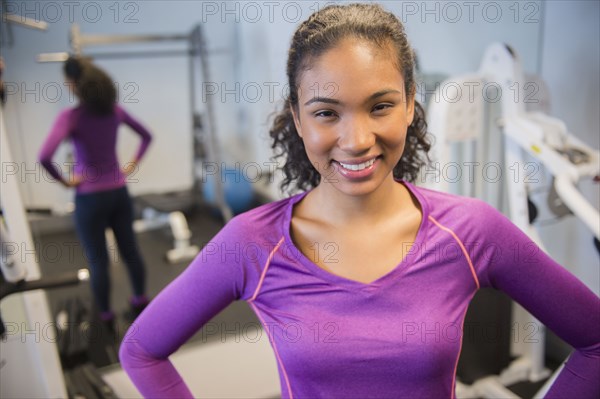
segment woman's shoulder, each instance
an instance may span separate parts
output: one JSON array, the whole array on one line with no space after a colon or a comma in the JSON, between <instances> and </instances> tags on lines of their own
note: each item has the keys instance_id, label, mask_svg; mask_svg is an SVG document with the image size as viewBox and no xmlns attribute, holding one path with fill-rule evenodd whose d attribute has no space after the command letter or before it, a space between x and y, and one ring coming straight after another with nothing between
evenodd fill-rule
<instances>
[{"instance_id":1,"label":"woman's shoulder","mask_svg":"<svg viewBox=\"0 0 600 399\"><path fill-rule=\"evenodd\" d=\"M69 118L73 115L78 114L76 113L80 112L81 106L71 106L73 107L68 107L61 110L58 114L57 118L60 119L64 119Z\"/></svg>"},{"instance_id":2,"label":"woman's shoulder","mask_svg":"<svg viewBox=\"0 0 600 399\"><path fill-rule=\"evenodd\" d=\"M54 121L54 126L60 128L54 130L63 130L68 131L73 124L73 122L79 112L79 106L65 108L59 111Z\"/></svg>"},{"instance_id":3,"label":"woman's shoulder","mask_svg":"<svg viewBox=\"0 0 600 399\"><path fill-rule=\"evenodd\" d=\"M447 219L461 217L465 217L471 219L494 218L503 216L501 212L486 202L480 199L440 191L426 187L411 185L412 190L425 205L428 211L428 215L438 219Z\"/></svg>"},{"instance_id":4,"label":"woman's shoulder","mask_svg":"<svg viewBox=\"0 0 600 399\"><path fill-rule=\"evenodd\" d=\"M297 201L302 194L298 194L293 196L264 204L237 215L225 226L230 229L234 229L243 235L255 237L262 236L270 236L274 234L278 236L282 234L286 219L290 217L292 204Z\"/></svg>"},{"instance_id":5,"label":"woman's shoulder","mask_svg":"<svg viewBox=\"0 0 600 399\"><path fill-rule=\"evenodd\" d=\"M510 237L515 237L518 229L504 214L486 202L480 199L442 192L432 189L420 187L416 187L415 191L426 203L426 211L424 212L425 222L431 232L437 232L447 239L452 236L460 240L464 245L469 246L491 243L498 243L499 239L504 240Z\"/></svg>"},{"instance_id":6,"label":"woman's shoulder","mask_svg":"<svg viewBox=\"0 0 600 399\"><path fill-rule=\"evenodd\" d=\"M113 112L112 115L117 117L119 121L123 121L129 117L129 115L125 109L120 104L116 103L115 103L113 108Z\"/></svg>"}]
</instances>

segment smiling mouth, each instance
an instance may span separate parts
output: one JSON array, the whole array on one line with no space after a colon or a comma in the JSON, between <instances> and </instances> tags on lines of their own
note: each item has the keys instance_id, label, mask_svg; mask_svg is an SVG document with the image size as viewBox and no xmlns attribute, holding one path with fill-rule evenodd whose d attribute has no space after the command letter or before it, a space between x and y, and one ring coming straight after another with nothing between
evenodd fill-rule
<instances>
[{"instance_id":1,"label":"smiling mouth","mask_svg":"<svg viewBox=\"0 0 600 399\"><path fill-rule=\"evenodd\" d=\"M346 163L339 161L334 160L334 162L338 163L340 166L347 170L352 171L360 171L368 168L372 166L379 157L379 156L364 162L356 164L357 163Z\"/></svg>"},{"instance_id":2,"label":"smiling mouth","mask_svg":"<svg viewBox=\"0 0 600 399\"><path fill-rule=\"evenodd\" d=\"M339 163L343 168L354 171L358 171L363 170L373 165L375 161L375 158L371 160L360 164L347 164L340 162Z\"/></svg>"}]
</instances>

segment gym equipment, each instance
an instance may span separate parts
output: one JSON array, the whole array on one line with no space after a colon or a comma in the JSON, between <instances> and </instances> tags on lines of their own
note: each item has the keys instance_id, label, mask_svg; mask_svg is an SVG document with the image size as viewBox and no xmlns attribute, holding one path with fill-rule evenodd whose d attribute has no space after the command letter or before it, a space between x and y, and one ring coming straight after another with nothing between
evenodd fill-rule
<instances>
[{"instance_id":1,"label":"gym equipment","mask_svg":"<svg viewBox=\"0 0 600 399\"><path fill-rule=\"evenodd\" d=\"M101 375L97 368L93 365L88 363L82 366L66 372L65 377L67 384L67 390L69 394L69 398L104 399L114 399L118 398L112 388L103 380Z\"/></svg>"},{"instance_id":2,"label":"gym equipment","mask_svg":"<svg viewBox=\"0 0 600 399\"><path fill-rule=\"evenodd\" d=\"M4 339L0 340L0 397L66 397L66 392L63 377L55 344L43 339L37 343L30 339L25 341L4 335ZM4 242L9 242L6 234L10 233L10 240L20 243L28 248L33 248L33 242L20 194L18 179L14 176L3 176L0 186L0 204L7 228L2 233ZM25 325L35 325L34 323L49 323L51 318L46 297L43 291L36 290L12 296L8 314L11 321ZM6 277L14 282L22 280L26 276L30 279L40 278L39 266L30 258L2 256L2 271L7 270ZM13 158L5 124L3 107L0 101L0 159L4 162L12 162ZM2 19L7 22L8 36L11 37L10 24L16 23L29 28L45 30L46 26L42 21L35 21L29 18L5 14L2 6ZM3 251L7 248L3 245Z\"/></svg>"},{"instance_id":3,"label":"gym equipment","mask_svg":"<svg viewBox=\"0 0 600 399\"><path fill-rule=\"evenodd\" d=\"M8 7L5 7L3 0L0 5L1 9L0 12L2 13L1 17L3 22L6 22L6 36L8 37L7 44L11 47L13 43L12 24L20 25L27 28L45 31L48 26L47 22L8 12Z\"/></svg>"},{"instance_id":4,"label":"gym equipment","mask_svg":"<svg viewBox=\"0 0 600 399\"><path fill-rule=\"evenodd\" d=\"M173 248L167 251L166 258L170 263L177 263L192 259L197 255L200 249L195 245L191 245L190 241L192 234L189 229L186 217L179 209L184 209L189 208L192 203L188 196L181 201L181 197L175 193L172 195L157 195L151 194L137 197L136 200L143 208L142 213L142 218L134 221L133 229L136 233L169 226L174 238Z\"/></svg>"},{"instance_id":5,"label":"gym equipment","mask_svg":"<svg viewBox=\"0 0 600 399\"><path fill-rule=\"evenodd\" d=\"M2 206L2 214L7 220L0 219L0 301L5 301L7 297L12 296L9 317L8 329L0 317L0 352L2 368L0 375L0 397L68 397L76 397L84 393L86 398L115 398L111 388L103 382L95 367L90 364L71 370L64 375L57 353L59 348L64 362L65 354L76 357L90 348L80 331L86 321L81 320L80 306L67 306L71 311L67 320L66 328L77 328L77 333L66 333L60 329L66 324L52 321L44 290L75 285L89 280L89 270L83 269L52 277L41 277L35 254L32 238L15 176L5 176L0 184L0 202ZM10 162L12 157L4 123L3 109L0 104L1 157L3 161ZM80 322L74 325L69 322L76 319ZM29 256L24 256L25 248ZM115 352L112 360L117 360Z\"/></svg>"},{"instance_id":6,"label":"gym equipment","mask_svg":"<svg viewBox=\"0 0 600 399\"><path fill-rule=\"evenodd\" d=\"M223 181L225 201L235 215L247 210L251 207L254 197L252 186L239 168L221 168L221 176L220 180ZM215 198L214 185L213 180L217 177L213 174L208 174L205 179L207 183L204 187L203 194L206 201L210 203L215 202Z\"/></svg>"},{"instance_id":7,"label":"gym equipment","mask_svg":"<svg viewBox=\"0 0 600 399\"><path fill-rule=\"evenodd\" d=\"M495 164L503 171L507 172L525 165L524 151L554 176L553 185L557 198L591 230L596 239L600 236L599 213L576 188L577 181L600 174L600 153L582 142L569 133L564 123L541 112L526 112L525 95L515 96L515 87L524 90L531 81L525 79L517 54L509 46L497 43L487 48L479 72L449 79L442 84L428 107L428 128L437 138L433 154L442 169L452 164L452 152L467 160L462 166L489 165ZM497 179L494 184L485 185L480 173L476 173L474 180L463 178L453 182L434 173L434 180L430 174L424 185L442 190L479 197L507 213L515 224L530 236L537 245L545 249L537 232L533 227L527 176L516 179ZM511 354L517 357L497 375L489 375L468 385L457 383L456 393L458 398L486 397L519 398L505 387L521 381L541 381L550 374L544 366L544 334L536 334L537 342L530 344L517 340L511 343ZM544 326L515 303L512 322L520 326L531 325L536 332L544 332ZM548 390L559 369L535 397L541 397ZM503 201L503 186L507 194L507 202ZM496 103L501 107L499 112L491 107ZM460 148L451 148L459 142ZM557 208L555 212L567 213ZM492 134L499 130L502 134Z\"/></svg>"},{"instance_id":8,"label":"gym equipment","mask_svg":"<svg viewBox=\"0 0 600 399\"><path fill-rule=\"evenodd\" d=\"M55 343L46 339L35 339L35 335L42 333L35 328L51 325L52 320L46 296L41 289L47 287L46 281L41 279L39 267L34 256L11 256L4 254L7 276L17 281L2 283L3 294L7 295L12 293L10 311L3 314L11 319L11 327L19 328L23 325L24 331L7 331L4 339L0 340L0 352L2 367L0 374L0 397L66 397L66 391L61 367ZM6 175L0 183L0 202L10 238L3 238L4 241L18 243L33 252L34 245L20 194L18 178L13 175ZM3 108L0 104L0 156L3 162L12 162L13 159L4 120ZM54 281L49 285L61 285L65 283L72 283L86 277L77 273L77 280L72 276ZM26 276L27 281L21 280Z\"/></svg>"},{"instance_id":9,"label":"gym equipment","mask_svg":"<svg viewBox=\"0 0 600 399\"><path fill-rule=\"evenodd\" d=\"M12 294L42 289L60 288L65 286L78 284L80 282L89 280L89 271L86 269L79 269L78 271L64 274L60 276L40 278L35 280L21 280L13 282L4 281L0 289L0 300Z\"/></svg>"}]
</instances>

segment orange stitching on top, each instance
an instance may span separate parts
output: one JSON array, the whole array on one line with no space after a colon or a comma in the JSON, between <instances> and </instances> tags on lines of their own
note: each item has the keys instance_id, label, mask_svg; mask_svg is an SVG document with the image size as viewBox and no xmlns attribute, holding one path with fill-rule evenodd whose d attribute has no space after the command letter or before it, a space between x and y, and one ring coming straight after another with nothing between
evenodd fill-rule
<instances>
[{"instance_id":1,"label":"orange stitching on top","mask_svg":"<svg viewBox=\"0 0 600 399\"><path fill-rule=\"evenodd\" d=\"M261 277L255 291L253 295L247 302L249 303L255 300L261 287L268 269L270 265L270 263L275 253L284 241L284 237L282 237L278 243L269 255L262 272Z\"/></svg>"},{"instance_id":2,"label":"orange stitching on top","mask_svg":"<svg viewBox=\"0 0 600 399\"><path fill-rule=\"evenodd\" d=\"M467 251L462 242L454 232L450 229L442 225L438 222L430 215L429 218L436 226L452 235L459 245L463 253L466 258L478 290L480 288L480 284L477 277L475 270L470 257Z\"/></svg>"}]
</instances>

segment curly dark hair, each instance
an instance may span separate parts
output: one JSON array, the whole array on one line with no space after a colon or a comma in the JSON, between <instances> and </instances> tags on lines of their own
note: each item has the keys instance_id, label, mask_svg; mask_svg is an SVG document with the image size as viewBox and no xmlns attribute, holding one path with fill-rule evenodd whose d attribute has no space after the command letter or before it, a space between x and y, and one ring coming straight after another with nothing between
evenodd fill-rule
<instances>
[{"instance_id":1,"label":"curly dark hair","mask_svg":"<svg viewBox=\"0 0 600 399\"><path fill-rule=\"evenodd\" d=\"M72 56L67 59L64 65L64 75L73 82L75 86L77 95L84 106L94 113L101 115L105 115L113 113L117 98L117 92L111 77L101 69L93 64L89 59L81 57Z\"/></svg>"},{"instance_id":2,"label":"curly dark hair","mask_svg":"<svg viewBox=\"0 0 600 399\"><path fill-rule=\"evenodd\" d=\"M371 42L380 47L391 46L397 51L397 64L404 79L405 91L414 97L416 90L414 71L415 67L414 53L407 39L403 26L396 16L376 4L351 4L347 5L330 5L316 12L300 25L294 34L288 55L287 70L289 94L285 101L284 107L275 117L270 131L276 158L285 157L283 169L285 176L280 188L284 190L295 181L295 189L306 190L315 187L319 184L321 176L308 159L303 142L298 134L293 121L292 108L297 111L298 103L298 85L300 74L310 67L311 62L345 38L354 37ZM427 132L424 110L416 100L413 121L408 128L405 147L402 157L393 170L394 178L414 182L418 177L420 169L430 161L427 154L431 146Z\"/></svg>"}]
</instances>

